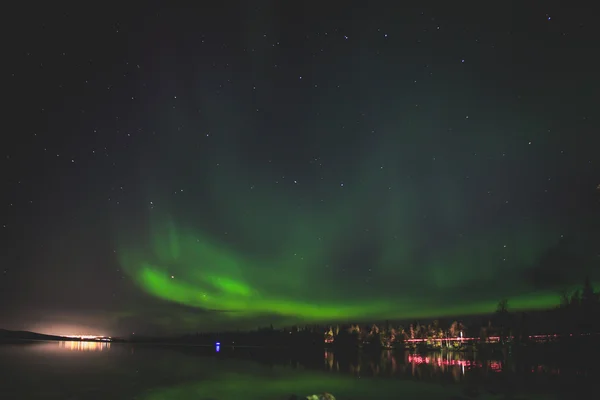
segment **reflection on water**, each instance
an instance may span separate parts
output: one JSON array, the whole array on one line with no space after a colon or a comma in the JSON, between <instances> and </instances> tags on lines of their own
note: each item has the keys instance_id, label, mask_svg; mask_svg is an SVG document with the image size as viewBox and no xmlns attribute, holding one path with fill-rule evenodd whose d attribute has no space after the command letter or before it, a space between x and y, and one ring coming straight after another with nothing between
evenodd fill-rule
<instances>
[{"instance_id":1,"label":"reflection on water","mask_svg":"<svg viewBox=\"0 0 600 400\"><path fill-rule=\"evenodd\" d=\"M449 352L443 353L439 352L426 355L405 353L395 353L391 350L382 352L379 358L368 357L364 361L362 357L348 363L348 371L353 375L362 376L360 375L373 376L385 376L390 377L394 376L411 375L414 377L421 377L425 375L440 375L447 374L451 375L456 382L460 381L462 376L467 371L474 368L482 368L482 363L467 358L464 354ZM336 360L333 352L329 351L325 351L325 361L326 369L330 371L340 371L340 361ZM487 360L488 367L495 368L501 364L497 361L493 361Z\"/></svg>"},{"instance_id":2,"label":"reflection on water","mask_svg":"<svg viewBox=\"0 0 600 400\"><path fill-rule=\"evenodd\" d=\"M136 345L101 342L68 341L0 346L0 399L42 398L51 399L79 398L86 399L134 399L144 400L215 399L273 400L289 398L290 394L304 395L326 391L333 393L341 400L382 399L434 399L465 398L477 394L479 399L517 398L524 399L576 399L600 378L600 373L593 356L564 358L564 352L551 354L545 351L526 355L441 352L420 354L400 351L366 352L335 352L328 350L287 352L280 349L243 348L218 345L203 347Z\"/></svg>"},{"instance_id":3,"label":"reflection on water","mask_svg":"<svg viewBox=\"0 0 600 400\"><path fill-rule=\"evenodd\" d=\"M477 354L460 352L435 352L424 354L406 352L382 351L379 355L365 354L356 357L338 356L332 351L324 350L325 370L333 372L345 372L358 377L410 377L414 378L436 380L448 378L457 383L464 381L466 375L476 375L479 380L500 373L517 375L521 377L536 376L552 377L561 374L561 368L551 362L543 362L533 359L524 359L520 360L510 357L495 356L478 359ZM579 363L577 364L563 365L562 372L568 372L572 375L590 374L592 367Z\"/></svg>"},{"instance_id":4,"label":"reflection on water","mask_svg":"<svg viewBox=\"0 0 600 400\"><path fill-rule=\"evenodd\" d=\"M110 349L110 342L84 341L60 341L57 346L62 349L73 351L92 351L106 351Z\"/></svg>"}]
</instances>

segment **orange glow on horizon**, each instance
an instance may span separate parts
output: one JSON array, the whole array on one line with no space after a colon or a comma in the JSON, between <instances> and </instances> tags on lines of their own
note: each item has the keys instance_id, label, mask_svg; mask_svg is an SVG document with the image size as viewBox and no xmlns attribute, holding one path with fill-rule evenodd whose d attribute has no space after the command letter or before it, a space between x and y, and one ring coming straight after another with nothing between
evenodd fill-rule
<instances>
[{"instance_id":1,"label":"orange glow on horizon","mask_svg":"<svg viewBox=\"0 0 600 400\"><path fill-rule=\"evenodd\" d=\"M110 350L110 342L97 342L75 341L62 341L58 343L60 348L66 350L82 352L92 352Z\"/></svg>"},{"instance_id":2,"label":"orange glow on horizon","mask_svg":"<svg viewBox=\"0 0 600 400\"><path fill-rule=\"evenodd\" d=\"M111 337L107 337L94 335L59 335L62 337L74 339L87 340L107 341L111 341Z\"/></svg>"}]
</instances>

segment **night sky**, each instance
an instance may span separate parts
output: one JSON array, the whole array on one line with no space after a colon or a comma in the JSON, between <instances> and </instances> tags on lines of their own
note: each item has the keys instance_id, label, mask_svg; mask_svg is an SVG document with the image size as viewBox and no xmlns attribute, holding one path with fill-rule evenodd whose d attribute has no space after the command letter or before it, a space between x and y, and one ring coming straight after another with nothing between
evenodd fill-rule
<instances>
[{"instance_id":1,"label":"night sky","mask_svg":"<svg viewBox=\"0 0 600 400\"><path fill-rule=\"evenodd\" d=\"M600 282L600 157L598 25L591 8L566 8L557 1L473 2L415 2L348 2L220 1L207 8L164 8L151 3L143 8L13 10L7 22L7 46L3 52L4 124L1 147L0 236L0 327L64 334L161 334L301 323L419 319L492 312L500 299L508 297L510 309L536 309L558 305L558 292L582 283L586 275Z\"/></svg>"}]
</instances>

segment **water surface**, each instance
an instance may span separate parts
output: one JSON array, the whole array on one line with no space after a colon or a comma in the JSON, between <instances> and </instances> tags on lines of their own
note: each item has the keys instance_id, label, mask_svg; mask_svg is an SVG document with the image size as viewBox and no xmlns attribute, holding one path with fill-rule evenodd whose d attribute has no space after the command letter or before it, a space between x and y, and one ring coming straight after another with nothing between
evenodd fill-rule
<instances>
[{"instance_id":1,"label":"water surface","mask_svg":"<svg viewBox=\"0 0 600 400\"><path fill-rule=\"evenodd\" d=\"M285 400L292 394L304 395L326 391L333 393L340 400L409 399L457 399L461 398L498 399L567 399L586 398L584 394L593 388L599 376L593 362L580 362L570 365L563 360L554 362L541 356L528 357L518 361L504 355L493 358L475 354L447 353L415 354L387 351L374 354L336 354L330 351L288 353L282 350L195 347L153 346L89 342L39 342L35 343L0 344L0 399L104 399L177 400L181 399L212 400L246 399L251 400Z\"/></svg>"}]
</instances>

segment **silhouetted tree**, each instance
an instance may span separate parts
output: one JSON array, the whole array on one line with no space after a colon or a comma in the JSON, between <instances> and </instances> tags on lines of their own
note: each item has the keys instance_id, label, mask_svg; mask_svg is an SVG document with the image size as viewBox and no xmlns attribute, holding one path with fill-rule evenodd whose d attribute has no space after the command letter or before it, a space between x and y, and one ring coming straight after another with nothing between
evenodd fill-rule
<instances>
[{"instance_id":1,"label":"silhouetted tree","mask_svg":"<svg viewBox=\"0 0 600 400\"><path fill-rule=\"evenodd\" d=\"M584 283L581 294L581 305L584 307L592 308L594 304L596 299L594 298L596 297L590 280L589 277L586 277Z\"/></svg>"},{"instance_id":2,"label":"silhouetted tree","mask_svg":"<svg viewBox=\"0 0 600 400\"><path fill-rule=\"evenodd\" d=\"M356 326L351 326L346 329L341 329L339 333L335 338L334 343L334 347L338 349L342 349L357 348L361 341L360 336L360 331Z\"/></svg>"},{"instance_id":3,"label":"silhouetted tree","mask_svg":"<svg viewBox=\"0 0 600 400\"><path fill-rule=\"evenodd\" d=\"M487 325L481 327L480 329L480 333L479 338L480 338L480 342L484 343L487 342L489 336L489 332L490 332L492 328L491 321L488 321Z\"/></svg>"},{"instance_id":4,"label":"silhouetted tree","mask_svg":"<svg viewBox=\"0 0 600 400\"><path fill-rule=\"evenodd\" d=\"M519 317L515 324L514 330L513 332L514 338L517 343L524 344L528 342L530 333L529 328L529 319L527 313L522 312Z\"/></svg>"},{"instance_id":5,"label":"silhouetted tree","mask_svg":"<svg viewBox=\"0 0 600 400\"><path fill-rule=\"evenodd\" d=\"M570 298L569 291L567 290L563 290L560 294L560 307L563 308L568 308L570 304Z\"/></svg>"},{"instance_id":6,"label":"silhouetted tree","mask_svg":"<svg viewBox=\"0 0 600 400\"><path fill-rule=\"evenodd\" d=\"M579 325L580 331L585 333L589 333L593 331L597 325L594 317L594 313L596 306L596 296L589 277L586 277L584 283L581 293L581 300L580 298L581 305Z\"/></svg>"},{"instance_id":7,"label":"silhouetted tree","mask_svg":"<svg viewBox=\"0 0 600 400\"><path fill-rule=\"evenodd\" d=\"M449 336L452 338L454 338L458 336L459 332L458 327L458 323L457 321L453 321L449 329Z\"/></svg>"},{"instance_id":8,"label":"silhouetted tree","mask_svg":"<svg viewBox=\"0 0 600 400\"><path fill-rule=\"evenodd\" d=\"M503 299L498 303L495 315L495 325L498 330L498 335L500 339L501 343L505 343L510 336L510 329L509 322L510 316L508 310L508 299Z\"/></svg>"},{"instance_id":9,"label":"silhouetted tree","mask_svg":"<svg viewBox=\"0 0 600 400\"><path fill-rule=\"evenodd\" d=\"M503 299L499 301L496 312L500 314L504 314L508 312L508 301L507 299Z\"/></svg>"}]
</instances>

